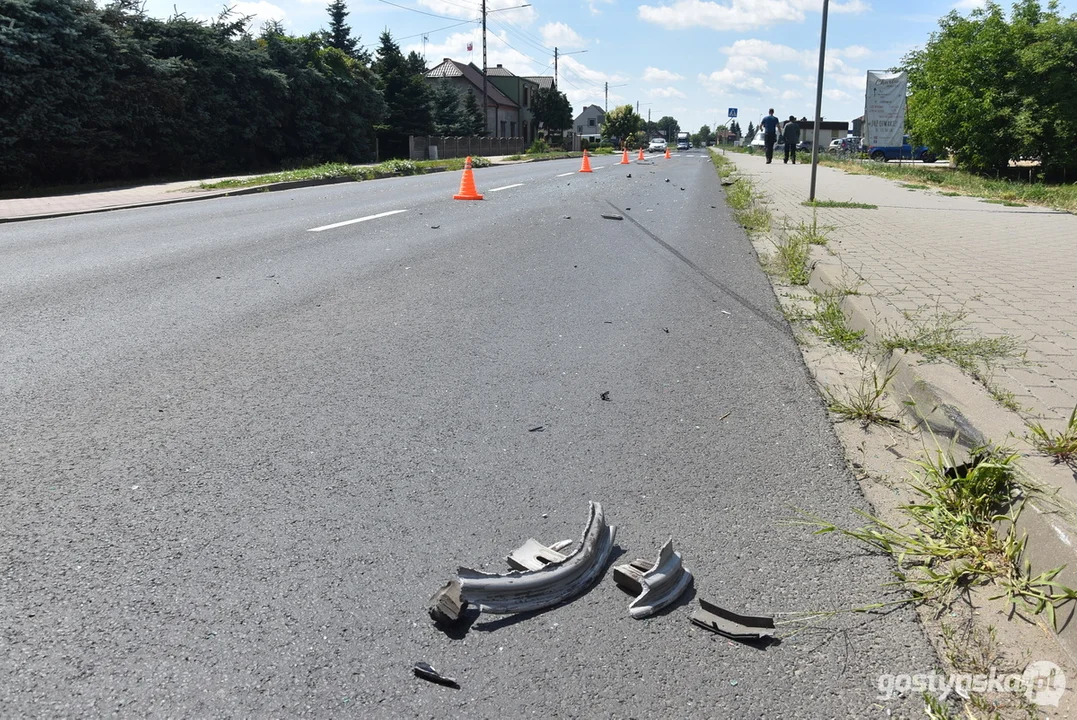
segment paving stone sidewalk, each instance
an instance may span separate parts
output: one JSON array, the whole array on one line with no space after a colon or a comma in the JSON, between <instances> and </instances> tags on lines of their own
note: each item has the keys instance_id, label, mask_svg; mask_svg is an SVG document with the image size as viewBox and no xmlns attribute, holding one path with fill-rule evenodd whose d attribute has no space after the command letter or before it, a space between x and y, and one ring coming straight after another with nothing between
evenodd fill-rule
<instances>
[{"instance_id":1,"label":"paving stone sidewalk","mask_svg":"<svg viewBox=\"0 0 1077 720\"><path fill-rule=\"evenodd\" d=\"M878 209L815 208L819 224L828 228L830 247L844 264L866 281L862 291L882 296L901 311L967 311L967 327L988 337L1007 335L1019 338L1027 349L1028 365L998 370L993 382L1014 394L1026 416L1063 421L1077 404L1077 215L1035 207L1005 207L969 197L947 197L934 190L909 190L896 181L819 166L815 196L820 200L853 201L878 205ZM810 187L810 164L787 165L778 160L767 166L763 157L728 152L725 156L769 198L771 214L779 225L787 218L793 226L813 220L813 208L802 206Z\"/></svg>"}]
</instances>

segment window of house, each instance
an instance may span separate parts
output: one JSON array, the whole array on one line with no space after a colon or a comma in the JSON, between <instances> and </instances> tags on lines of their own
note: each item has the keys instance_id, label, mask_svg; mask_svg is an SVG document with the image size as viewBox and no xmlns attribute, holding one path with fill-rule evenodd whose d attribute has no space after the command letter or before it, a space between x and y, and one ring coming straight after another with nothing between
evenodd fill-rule
<instances>
[{"instance_id":1,"label":"window of house","mask_svg":"<svg viewBox=\"0 0 1077 720\"><path fill-rule=\"evenodd\" d=\"M583 127L582 125L578 125L577 127L577 131L578 133L582 133L583 129Z\"/></svg>"},{"instance_id":2,"label":"window of house","mask_svg":"<svg viewBox=\"0 0 1077 720\"><path fill-rule=\"evenodd\" d=\"M588 126L591 127L595 127L596 125L596 118L589 118L588 121Z\"/></svg>"},{"instance_id":3,"label":"window of house","mask_svg":"<svg viewBox=\"0 0 1077 720\"><path fill-rule=\"evenodd\" d=\"M501 137L505 137L506 135L506 131L507 121L503 120L500 123L500 131Z\"/></svg>"},{"instance_id":4,"label":"window of house","mask_svg":"<svg viewBox=\"0 0 1077 720\"><path fill-rule=\"evenodd\" d=\"M516 127L516 122L510 122L510 137L515 137L517 136Z\"/></svg>"}]
</instances>

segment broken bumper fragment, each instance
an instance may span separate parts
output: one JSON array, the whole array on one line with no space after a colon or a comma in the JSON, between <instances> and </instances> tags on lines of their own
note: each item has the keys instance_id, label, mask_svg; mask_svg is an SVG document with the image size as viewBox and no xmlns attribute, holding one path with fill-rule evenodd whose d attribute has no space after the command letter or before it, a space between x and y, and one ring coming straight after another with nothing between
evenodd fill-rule
<instances>
[{"instance_id":1,"label":"broken bumper fragment","mask_svg":"<svg viewBox=\"0 0 1077 720\"><path fill-rule=\"evenodd\" d=\"M700 599L700 608L693 612L690 620L695 624L724 636L738 640L759 640L773 638L775 631L774 618L766 617L739 615L704 600Z\"/></svg>"},{"instance_id":2,"label":"broken bumper fragment","mask_svg":"<svg viewBox=\"0 0 1077 720\"><path fill-rule=\"evenodd\" d=\"M492 574L465 568L459 568L460 597L463 601L478 606L481 611L496 614L509 614L534 611L564 603L589 588L603 573L613 549L616 528L606 524L600 503L591 502L589 520L578 548L561 562L546 565L540 569L502 574Z\"/></svg>"},{"instance_id":3,"label":"broken bumper fragment","mask_svg":"<svg viewBox=\"0 0 1077 720\"><path fill-rule=\"evenodd\" d=\"M672 604L690 587L693 581L692 574L683 566L680 554L673 551L672 537L663 547L656 563L640 560L615 567L614 578L619 586L637 596L629 605L629 612L632 617L638 619L647 617Z\"/></svg>"}]
</instances>

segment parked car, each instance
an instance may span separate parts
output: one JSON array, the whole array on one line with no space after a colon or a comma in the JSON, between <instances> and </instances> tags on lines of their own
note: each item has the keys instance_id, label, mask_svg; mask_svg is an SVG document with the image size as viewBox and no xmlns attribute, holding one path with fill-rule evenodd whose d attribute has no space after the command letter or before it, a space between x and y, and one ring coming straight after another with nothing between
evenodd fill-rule
<instances>
[{"instance_id":1,"label":"parked car","mask_svg":"<svg viewBox=\"0 0 1077 720\"><path fill-rule=\"evenodd\" d=\"M655 138L650 141L648 148L648 151L653 152L664 152L666 149L666 143L665 139L659 138Z\"/></svg>"},{"instance_id":2,"label":"parked car","mask_svg":"<svg viewBox=\"0 0 1077 720\"><path fill-rule=\"evenodd\" d=\"M797 145L797 150L803 152L812 152L812 142L809 140L801 140ZM822 150L823 148L819 148Z\"/></svg>"},{"instance_id":3,"label":"parked car","mask_svg":"<svg viewBox=\"0 0 1077 720\"><path fill-rule=\"evenodd\" d=\"M858 136L849 136L842 138L834 138L826 149L826 152L835 153L841 152L852 153L857 153L863 151L861 140Z\"/></svg>"},{"instance_id":4,"label":"parked car","mask_svg":"<svg viewBox=\"0 0 1077 720\"><path fill-rule=\"evenodd\" d=\"M901 146L881 146L875 145L868 147L867 152L869 157L873 160L883 162L891 160L919 160L926 163L934 163L937 159L936 155L926 146L911 146L910 137L905 135Z\"/></svg>"}]
</instances>

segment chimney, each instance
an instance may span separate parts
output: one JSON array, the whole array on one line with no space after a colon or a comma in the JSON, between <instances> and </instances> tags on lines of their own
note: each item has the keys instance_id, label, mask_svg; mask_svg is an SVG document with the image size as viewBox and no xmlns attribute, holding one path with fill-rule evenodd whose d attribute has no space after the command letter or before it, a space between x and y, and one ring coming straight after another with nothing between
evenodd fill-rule
<instances>
[{"instance_id":1,"label":"chimney","mask_svg":"<svg viewBox=\"0 0 1077 720\"><path fill-rule=\"evenodd\" d=\"M503 67L501 63L499 63L495 66L498 68L502 68Z\"/></svg>"}]
</instances>

